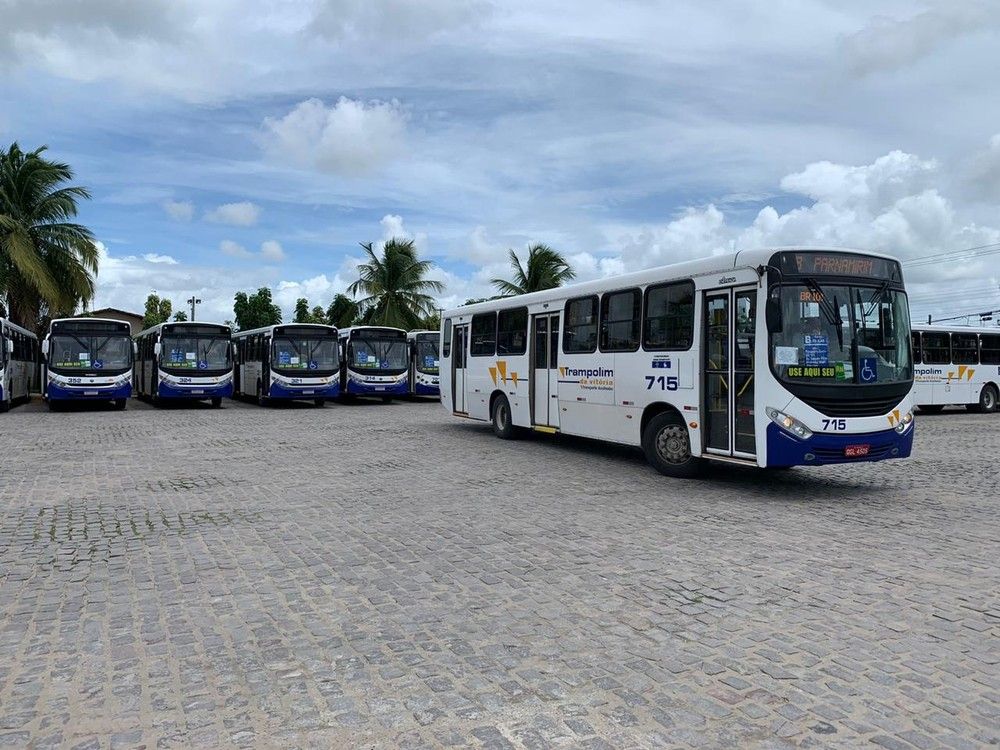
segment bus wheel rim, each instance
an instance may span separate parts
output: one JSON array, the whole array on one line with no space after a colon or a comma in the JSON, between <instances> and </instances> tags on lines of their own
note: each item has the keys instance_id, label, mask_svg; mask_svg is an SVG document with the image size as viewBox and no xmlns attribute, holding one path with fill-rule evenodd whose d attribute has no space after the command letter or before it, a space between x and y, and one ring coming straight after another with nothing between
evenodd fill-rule
<instances>
[{"instance_id":1,"label":"bus wheel rim","mask_svg":"<svg viewBox=\"0 0 1000 750\"><path fill-rule=\"evenodd\" d=\"M690 457L690 447L686 428L681 425L667 425L657 434L656 443L656 450L661 459L669 463L677 464L686 462Z\"/></svg>"},{"instance_id":2,"label":"bus wheel rim","mask_svg":"<svg viewBox=\"0 0 1000 750\"><path fill-rule=\"evenodd\" d=\"M993 391L988 388L984 394L983 404L985 408L990 409L994 408L995 404L995 397Z\"/></svg>"},{"instance_id":3,"label":"bus wheel rim","mask_svg":"<svg viewBox=\"0 0 1000 750\"><path fill-rule=\"evenodd\" d=\"M504 404L501 401L497 408L497 421L499 429L504 429L506 426L506 412Z\"/></svg>"}]
</instances>

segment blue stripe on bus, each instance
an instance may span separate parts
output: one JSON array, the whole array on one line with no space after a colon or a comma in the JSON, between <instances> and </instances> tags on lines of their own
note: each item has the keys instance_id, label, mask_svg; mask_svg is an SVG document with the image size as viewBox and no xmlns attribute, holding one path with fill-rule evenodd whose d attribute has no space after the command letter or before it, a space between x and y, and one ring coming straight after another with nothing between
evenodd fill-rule
<instances>
[{"instance_id":1,"label":"blue stripe on bus","mask_svg":"<svg viewBox=\"0 0 1000 750\"><path fill-rule=\"evenodd\" d=\"M340 391L339 382L335 381L331 384L326 386L318 385L314 386L304 385L299 387L291 388L284 386L280 383L272 382L267 395L268 398L277 399L302 399L333 398L339 395ZM303 390L308 390L313 392L307 394L303 393Z\"/></svg>"},{"instance_id":2,"label":"blue stripe on bus","mask_svg":"<svg viewBox=\"0 0 1000 750\"><path fill-rule=\"evenodd\" d=\"M361 395L406 395L409 391L409 385L406 378L396 383L389 383L378 385L361 383L348 379L346 392Z\"/></svg>"},{"instance_id":3,"label":"blue stripe on bus","mask_svg":"<svg viewBox=\"0 0 1000 750\"><path fill-rule=\"evenodd\" d=\"M102 389L97 386L85 386L63 387L51 381L46 386L46 395L49 400L113 400L130 398L132 393L132 386L130 382L116 388ZM83 391L96 392L96 395L85 395Z\"/></svg>"},{"instance_id":4,"label":"blue stripe on bus","mask_svg":"<svg viewBox=\"0 0 1000 750\"><path fill-rule=\"evenodd\" d=\"M437 385L427 385L417 382L414 387L414 395L439 396L440 394L440 387Z\"/></svg>"},{"instance_id":5,"label":"blue stripe on bus","mask_svg":"<svg viewBox=\"0 0 1000 750\"><path fill-rule=\"evenodd\" d=\"M915 427L912 423L908 430L901 435L893 429L871 433L850 434L814 433L810 439L802 440L781 429L777 424L771 423L767 425L767 466L791 466L867 462L910 457ZM845 448L856 445L869 445L869 452L865 457L845 457Z\"/></svg>"},{"instance_id":6,"label":"blue stripe on bus","mask_svg":"<svg viewBox=\"0 0 1000 750\"><path fill-rule=\"evenodd\" d=\"M218 397L231 397L233 392L233 385L231 381L223 385L213 386L192 384L188 386L174 386L164 382L160 382L157 393L160 398L177 398L181 399L188 398L197 400ZM202 391L199 393L192 393L193 390Z\"/></svg>"}]
</instances>

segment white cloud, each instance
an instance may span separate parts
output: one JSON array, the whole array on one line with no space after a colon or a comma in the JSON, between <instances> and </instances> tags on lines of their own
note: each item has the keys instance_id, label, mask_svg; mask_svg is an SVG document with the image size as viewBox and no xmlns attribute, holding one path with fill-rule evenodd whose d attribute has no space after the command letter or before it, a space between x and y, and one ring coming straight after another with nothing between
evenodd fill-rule
<instances>
[{"instance_id":1,"label":"white cloud","mask_svg":"<svg viewBox=\"0 0 1000 750\"><path fill-rule=\"evenodd\" d=\"M151 253L147 253L142 256L145 261L149 263L158 264L176 265L179 262L171 256L163 254Z\"/></svg>"},{"instance_id":2,"label":"white cloud","mask_svg":"<svg viewBox=\"0 0 1000 750\"><path fill-rule=\"evenodd\" d=\"M193 203L189 201L179 201L167 200L162 205L165 212L174 220L186 222L191 221L194 215L195 208Z\"/></svg>"},{"instance_id":3,"label":"white cloud","mask_svg":"<svg viewBox=\"0 0 1000 750\"><path fill-rule=\"evenodd\" d=\"M255 253L250 251L235 241L225 239L220 242L220 251L227 256L240 259L258 259L264 261L276 262L283 261L286 257L283 249L280 243L274 240L267 240L262 243L259 251Z\"/></svg>"},{"instance_id":4,"label":"white cloud","mask_svg":"<svg viewBox=\"0 0 1000 750\"><path fill-rule=\"evenodd\" d=\"M251 226L257 223L260 213L260 207L249 201L238 202L223 204L210 211L206 212L205 217L207 221L237 226Z\"/></svg>"},{"instance_id":5,"label":"white cloud","mask_svg":"<svg viewBox=\"0 0 1000 750\"><path fill-rule=\"evenodd\" d=\"M480 22L493 9L489 3L476 0L424 0L419 3L403 0L323 0L310 27L312 32L341 42L374 39L392 39L394 44L405 44L407 40L424 39L439 32L457 29Z\"/></svg>"},{"instance_id":6,"label":"white cloud","mask_svg":"<svg viewBox=\"0 0 1000 750\"><path fill-rule=\"evenodd\" d=\"M389 102L373 101L367 103L342 97L330 108L317 98L301 102L282 118L266 118L263 125L265 146L276 159L288 160L294 165L330 173L351 176L365 175L388 163L402 151L405 134L405 116L399 103L394 100Z\"/></svg>"}]
</instances>

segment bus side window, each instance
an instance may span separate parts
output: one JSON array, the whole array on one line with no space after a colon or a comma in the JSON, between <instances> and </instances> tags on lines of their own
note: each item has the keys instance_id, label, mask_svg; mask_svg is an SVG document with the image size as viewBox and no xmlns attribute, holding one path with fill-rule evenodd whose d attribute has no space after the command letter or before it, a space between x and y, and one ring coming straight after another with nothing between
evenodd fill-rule
<instances>
[{"instance_id":1,"label":"bus side window","mask_svg":"<svg viewBox=\"0 0 1000 750\"><path fill-rule=\"evenodd\" d=\"M643 329L643 347L646 351L689 350L693 340L694 312L694 283L689 281L647 287L645 294Z\"/></svg>"},{"instance_id":2,"label":"bus side window","mask_svg":"<svg viewBox=\"0 0 1000 750\"><path fill-rule=\"evenodd\" d=\"M473 315L471 323L471 341L470 352L471 356L494 356L496 352L497 312L490 312Z\"/></svg>"},{"instance_id":3,"label":"bus side window","mask_svg":"<svg viewBox=\"0 0 1000 750\"><path fill-rule=\"evenodd\" d=\"M952 355L954 364L978 364L978 338L976 333L952 333Z\"/></svg>"},{"instance_id":4,"label":"bus side window","mask_svg":"<svg viewBox=\"0 0 1000 750\"><path fill-rule=\"evenodd\" d=\"M996 365L1000 364L1000 334L983 334L981 337L981 363Z\"/></svg>"},{"instance_id":5,"label":"bus side window","mask_svg":"<svg viewBox=\"0 0 1000 750\"><path fill-rule=\"evenodd\" d=\"M911 335L912 342L913 356L914 364L921 364L922 354L920 336L921 336L920 332L913 331Z\"/></svg>"},{"instance_id":6,"label":"bus side window","mask_svg":"<svg viewBox=\"0 0 1000 750\"><path fill-rule=\"evenodd\" d=\"M443 345L442 356L446 358L450 356L452 333L452 320L447 318L444 322Z\"/></svg>"},{"instance_id":7,"label":"bus side window","mask_svg":"<svg viewBox=\"0 0 1000 750\"><path fill-rule=\"evenodd\" d=\"M951 364L951 359L949 337L949 333L931 332L922 332L922 347L924 364Z\"/></svg>"},{"instance_id":8,"label":"bus side window","mask_svg":"<svg viewBox=\"0 0 1000 750\"><path fill-rule=\"evenodd\" d=\"M598 335L598 300L597 295L569 300L565 306L563 329L563 353L592 353L596 351Z\"/></svg>"},{"instance_id":9,"label":"bus side window","mask_svg":"<svg viewBox=\"0 0 1000 750\"><path fill-rule=\"evenodd\" d=\"M527 329L528 315L527 306L513 309L500 311L498 315L497 332L497 354L518 355L526 353L527 341Z\"/></svg>"}]
</instances>

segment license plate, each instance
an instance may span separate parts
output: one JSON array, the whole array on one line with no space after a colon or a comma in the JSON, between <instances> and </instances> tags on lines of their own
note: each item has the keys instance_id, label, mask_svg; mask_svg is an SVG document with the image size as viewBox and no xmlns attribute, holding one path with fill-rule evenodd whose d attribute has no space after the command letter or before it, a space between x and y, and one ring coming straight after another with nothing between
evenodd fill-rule
<instances>
[{"instance_id":1,"label":"license plate","mask_svg":"<svg viewBox=\"0 0 1000 750\"><path fill-rule=\"evenodd\" d=\"M84 396L96 396L98 395L98 391L94 390L89 390L88 392L86 389L83 393Z\"/></svg>"},{"instance_id":2,"label":"license plate","mask_svg":"<svg viewBox=\"0 0 1000 750\"><path fill-rule=\"evenodd\" d=\"M204 389L195 389L191 390L191 393L197 395L204 394Z\"/></svg>"},{"instance_id":3,"label":"license plate","mask_svg":"<svg viewBox=\"0 0 1000 750\"><path fill-rule=\"evenodd\" d=\"M314 388L309 390L304 390L302 391L303 395L313 395L315 391L314 392Z\"/></svg>"},{"instance_id":4,"label":"license plate","mask_svg":"<svg viewBox=\"0 0 1000 750\"><path fill-rule=\"evenodd\" d=\"M378 391L383 391L387 388L384 386L375 386L375 390Z\"/></svg>"},{"instance_id":5,"label":"license plate","mask_svg":"<svg viewBox=\"0 0 1000 750\"><path fill-rule=\"evenodd\" d=\"M870 445L866 444L861 444L859 445L849 445L845 447L845 456L850 458L868 456L870 449Z\"/></svg>"}]
</instances>

